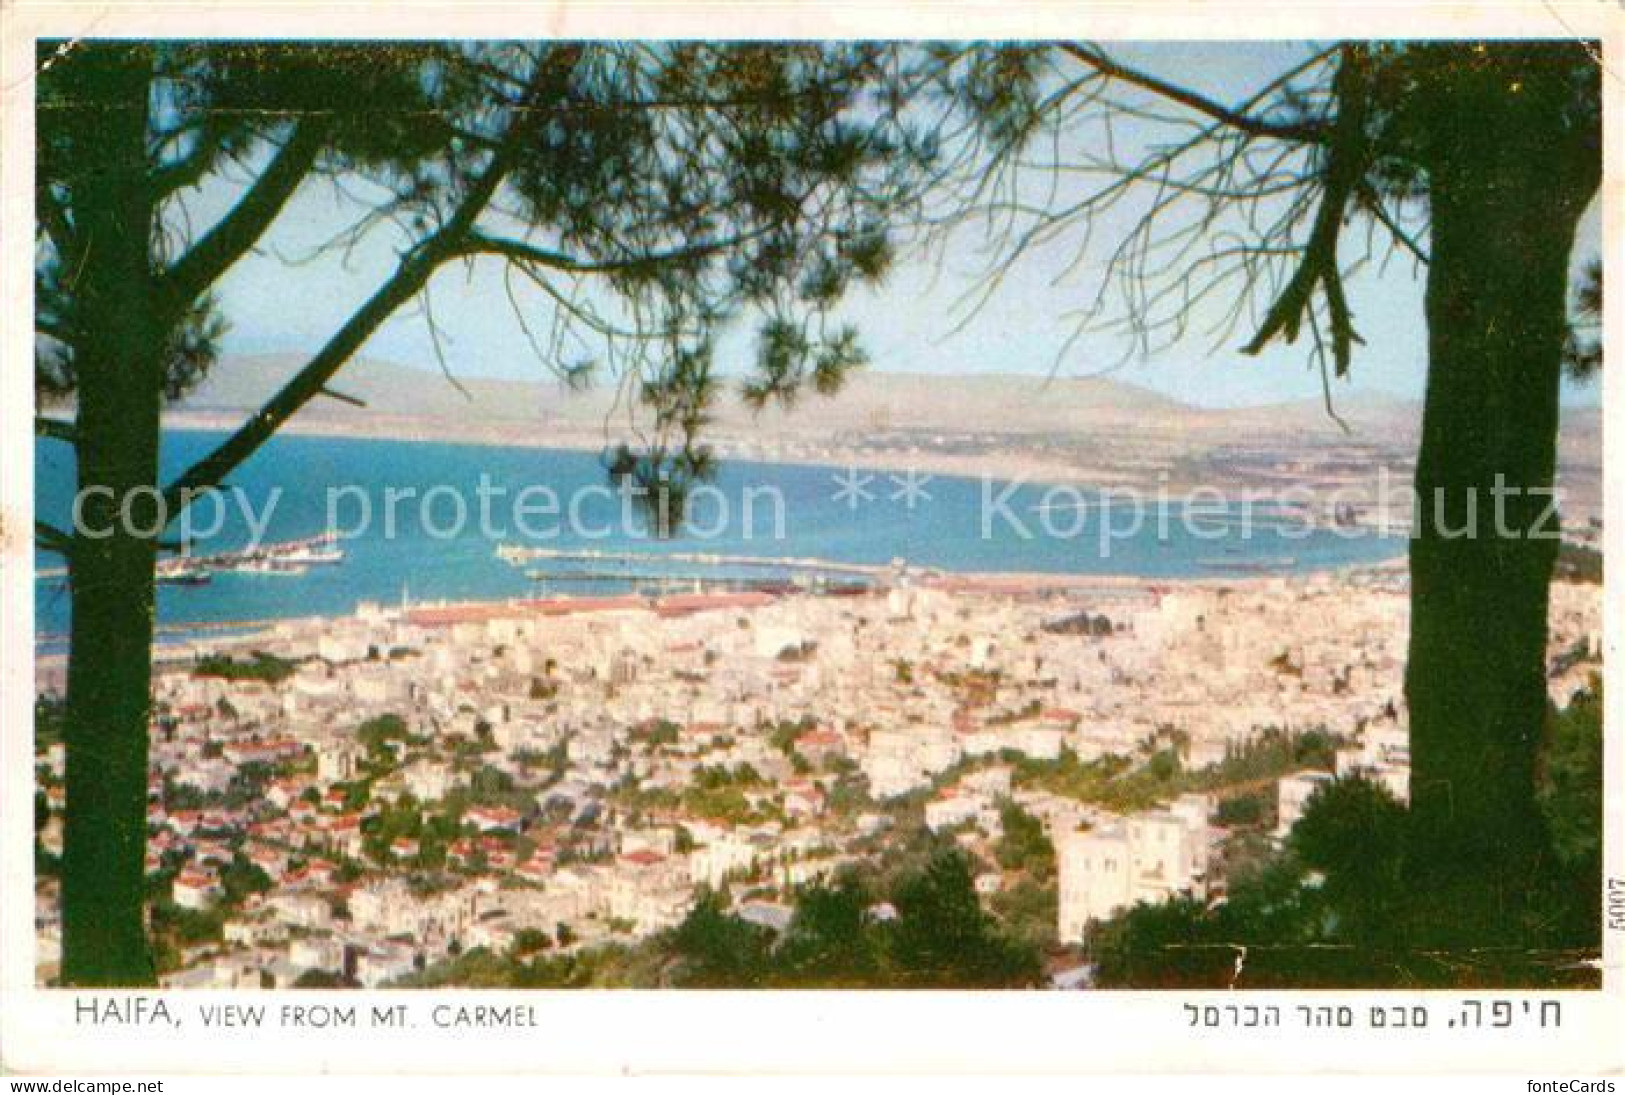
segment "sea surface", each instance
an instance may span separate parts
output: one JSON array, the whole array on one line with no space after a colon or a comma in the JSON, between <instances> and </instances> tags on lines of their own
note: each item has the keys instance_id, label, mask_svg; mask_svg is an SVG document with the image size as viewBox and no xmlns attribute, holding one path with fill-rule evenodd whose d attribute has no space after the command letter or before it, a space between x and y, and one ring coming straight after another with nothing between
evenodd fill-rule
<instances>
[{"instance_id":1,"label":"sea surface","mask_svg":"<svg viewBox=\"0 0 1625 1095\"><path fill-rule=\"evenodd\" d=\"M250 544L254 522L263 522L263 540L281 542L335 531L345 556L339 565L310 567L304 574L216 573L207 585L159 587L158 622L166 628L352 612L361 601L497 599L521 596L618 593L659 575L686 582L696 577L783 578L791 572L747 565L711 566L669 561L670 555L696 553L886 565L896 560L951 572L1029 572L1162 578L1305 571L1394 559L1405 541L1347 529L1313 528L1293 511L1255 503L1246 522L1238 505L1188 507L1152 496L1137 504L1066 486L817 466L724 461L715 482L690 503L691 528L675 539L653 537L645 511L613 493L601 456L586 452L413 441L287 435L274 438L231 477L225 498L200 502L191 514L194 554L226 551ZM74 481L72 449L41 438L35 444L38 515L65 528L70 523ZM56 555L37 555L36 628L42 650L58 644L69 623L69 599ZM176 475L225 436L212 431L167 431L160 456L166 478ZM637 559L538 560L518 568L495 556L501 543L638 555Z\"/></svg>"}]
</instances>

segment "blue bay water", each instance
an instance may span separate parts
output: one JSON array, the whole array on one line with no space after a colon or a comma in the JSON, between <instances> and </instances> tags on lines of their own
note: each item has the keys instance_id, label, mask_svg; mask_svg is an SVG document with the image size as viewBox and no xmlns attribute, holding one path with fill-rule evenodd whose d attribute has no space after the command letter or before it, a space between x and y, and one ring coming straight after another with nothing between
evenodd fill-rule
<instances>
[{"instance_id":1,"label":"blue bay water","mask_svg":"<svg viewBox=\"0 0 1625 1095\"><path fill-rule=\"evenodd\" d=\"M1404 550L1404 540L1319 528L1257 510L1245 538L1234 521L1204 521L1187 528L1176 505L1161 519L1154 505L1137 514L1122 508L1104 510L1084 491L1053 492L1049 484L1028 482L1007 493L1007 483L936 475L923 482L911 508L900 478L880 472L857 472L860 493L841 491L842 468L724 461L713 489L696 498L691 515L698 533L664 541L652 538L636 518L628 525L598 455L586 452L397 440L279 435L241 467L229 482L257 513L269 512L266 541L311 537L327 530L331 507L341 534L359 527L363 496L373 512L367 528L343 540L343 564L312 567L301 576L217 573L208 585L159 587L159 624L214 623L352 612L360 601L492 599L538 594L538 584L494 554L503 540L553 548L666 553L701 552L884 565L894 559L953 572L1029 572L1174 578L1215 574L1213 562L1301 571L1391 559ZM75 485L71 448L40 438L34 445L39 516L66 528ZM171 430L164 435L161 462L167 479L219 443L223 433ZM67 630L69 598L59 579L37 582L36 631L57 637ZM251 535L235 499L227 497L221 531L194 543L198 554L242 547ZM513 499L531 486L546 488L560 502L557 515L532 510L528 540L514 524ZM469 519L456 535L442 539L457 513L452 493L462 498ZM388 489L402 493L392 530L383 520ZM481 528L478 492L484 475L492 520ZM206 500L192 517L205 532L216 511ZM566 509L575 496L582 522L573 528ZM60 558L41 553L41 568L60 566ZM553 592L607 592L599 585ZM577 565L540 561L532 565L562 569ZM539 504L549 496L533 489L529 501ZM753 497L749 524L742 501ZM441 486L427 508L421 500Z\"/></svg>"}]
</instances>

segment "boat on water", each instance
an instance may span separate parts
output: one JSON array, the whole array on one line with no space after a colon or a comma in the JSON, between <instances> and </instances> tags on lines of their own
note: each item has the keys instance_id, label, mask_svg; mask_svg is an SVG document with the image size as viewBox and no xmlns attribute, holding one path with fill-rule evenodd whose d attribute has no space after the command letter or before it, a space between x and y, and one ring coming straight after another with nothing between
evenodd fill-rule
<instances>
[{"instance_id":1,"label":"boat on water","mask_svg":"<svg viewBox=\"0 0 1625 1095\"><path fill-rule=\"evenodd\" d=\"M185 548L180 556L159 562L156 574L157 582L168 585L206 585L216 573L229 573L262 576L295 577L305 575L311 566L329 566L341 564L347 558L336 534L327 532L315 536L285 542L265 544L242 550L203 555L193 554Z\"/></svg>"},{"instance_id":2,"label":"boat on water","mask_svg":"<svg viewBox=\"0 0 1625 1095\"><path fill-rule=\"evenodd\" d=\"M274 553L272 557L274 561L305 565L336 565L343 562L345 555L342 550L334 548L324 548L300 546L292 550Z\"/></svg>"},{"instance_id":3,"label":"boat on water","mask_svg":"<svg viewBox=\"0 0 1625 1095\"><path fill-rule=\"evenodd\" d=\"M308 572L308 567L302 564L275 559L260 558L248 560L223 569L233 573L261 576L302 576Z\"/></svg>"},{"instance_id":4,"label":"boat on water","mask_svg":"<svg viewBox=\"0 0 1625 1095\"><path fill-rule=\"evenodd\" d=\"M161 585L184 586L200 586L209 584L213 576L207 571L193 568L191 569L178 569L167 571L159 571L155 577L157 584Z\"/></svg>"}]
</instances>

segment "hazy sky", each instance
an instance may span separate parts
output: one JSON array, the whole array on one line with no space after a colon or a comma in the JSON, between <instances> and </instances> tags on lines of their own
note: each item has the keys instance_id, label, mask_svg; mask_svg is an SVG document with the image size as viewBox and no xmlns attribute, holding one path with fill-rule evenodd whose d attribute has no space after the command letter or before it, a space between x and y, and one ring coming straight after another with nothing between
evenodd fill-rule
<instances>
[{"instance_id":1,"label":"hazy sky","mask_svg":"<svg viewBox=\"0 0 1625 1095\"><path fill-rule=\"evenodd\" d=\"M1124 361L1122 336L1106 333L1083 337L1058 362L1057 355L1074 330L1064 314L1082 304L1112 234L1104 231L1071 281L1054 282L1077 248L1073 239L1017 263L993 298L956 333L948 333L963 313L954 308L984 267L969 237L949 252L941 267L907 251L883 288L855 293L842 312L858 325L876 370L917 372L1091 375L1105 372L1185 401L1207 405L1245 405L1320 397L1321 382L1304 345L1274 345L1255 358L1236 349L1249 332L1239 331L1219 347L1202 331L1149 358ZM243 261L221 282L221 296L232 328L224 343L227 353L307 353L317 348L394 267L394 242L382 232L350 255L347 265L336 254L302 266L286 264L339 229L347 220L331 192L313 185L297 197L264 242L261 253ZM1351 378L1333 385L1336 396L1370 393L1413 398L1421 395L1425 356L1421 273L1398 257L1383 270L1366 269L1348 285L1355 324L1366 345L1357 349ZM545 375L513 314L497 262L488 259L471 270L448 266L431 283L432 302L449 366L460 375L498 377ZM1252 44L1240 46L1164 44L1120 47L1133 62L1230 102L1240 102L1306 51L1303 43ZM435 369L434 348L421 316L411 305L375 333L362 355ZM743 364L750 344L736 335L721 343L722 366L731 370ZM194 202L194 216L206 220L231 194L217 187ZM1583 229L1577 255L1595 254L1599 228L1594 210ZM546 327L545 297L526 303L532 327ZM1569 398L1593 401L1595 386L1571 389Z\"/></svg>"}]
</instances>

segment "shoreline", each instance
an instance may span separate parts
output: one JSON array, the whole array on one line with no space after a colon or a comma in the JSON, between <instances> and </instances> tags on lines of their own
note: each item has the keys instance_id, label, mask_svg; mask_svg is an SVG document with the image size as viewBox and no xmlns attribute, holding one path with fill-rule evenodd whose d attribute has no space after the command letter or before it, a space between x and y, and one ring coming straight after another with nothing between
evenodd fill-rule
<instances>
[{"instance_id":1,"label":"shoreline","mask_svg":"<svg viewBox=\"0 0 1625 1095\"><path fill-rule=\"evenodd\" d=\"M1149 494L1174 495L1216 490L1234 503L1268 501L1272 493L1256 485L1233 483L1226 485L1195 478L1162 477L1101 468L1081 468L1072 463L1021 452L963 455L926 451L892 454L855 450L810 432L805 438L779 435L770 442L752 442L724 432L710 439L720 462L899 474L916 473L1004 485L1073 487L1094 490L1127 489ZM545 437L519 423L481 426L422 419L377 417L349 423L318 416L301 421L295 418L278 430L278 435L337 440L386 441L479 448L599 454L618 442L637 440L624 432L570 425L554 425ZM225 412L181 411L165 416L164 430L201 433L229 433L241 425L241 417ZM1342 480L1300 484L1332 492L1349 485ZM820 454L796 451L798 445L826 447ZM1320 515L1310 515L1317 527L1324 523Z\"/></svg>"},{"instance_id":2,"label":"shoreline","mask_svg":"<svg viewBox=\"0 0 1625 1095\"><path fill-rule=\"evenodd\" d=\"M1278 504L1280 491L1244 483L1222 485L1196 478L1161 477L1079 468L1074 464L1027 454L965 455L919 452L904 456L857 451L833 445L828 453L785 452L783 440L776 443L778 451L735 451L739 438L725 436L714 439L719 462L820 469L835 473L852 470L885 474L924 475L999 486L1070 488L1096 492L1119 490L1135 491L1160 505L1200 492L1217 491L1224 504L1251 508ZM608 431L566 426L544 439L524 432L520 426L480 428L447 423L443 435L430 432L441 423L418 419L373 418L350 424L319 418L291 421L279 431L279 436L448 445L460 447L598 454L623 437ZM242 423L228 413L178 412L166 417L162 428L182 432L229 433ZM1352 526L1377 536L1408 535L1408 515L1373 510L1357 514ZM1285 485L1285 491L1306 488L1335 496L1355 484L1345 479L1296 480ZM1308 528L1323 529L1339 527L1329 516L1305 505L1298 515Z\"/></svg>"},{"instance_id":3,"label":"shoreline","mask_svg":"<svg viewBox=\"0 0 1625 1095\"><path fill-rule=\"evenodd\" d=\"M1103 488L1131 486L1131 477L1094 475L1065 463L1017 454L998 456L958 456L923 452L906 457L838 450L820 456L790 451L738 451L739 439L724 435L712 441L721 461L754 464L903 473L917 471L969 480L988 478L1000 483L1047 484ZM544 438L528 434L523 426L468 426L417 419L372 419L352 424L320 419L293 420L279 429L278 435L340 440L362 440L578 453L601 453L626 436L618 433L563 425ZM229 432L241 425L241 419L222 412L179 412L166 417L162 428L184 432ZM1171 481L1164 488L1171 490L1194 488L1197 484L1176 484Z\"/></svg>"},{"instance_id":4,"label":"shoreline","mask_svg":"<svg viewBox=\"0 0 1625 1095\"><path fill-rule=\"evenodd\" d=\"M1218 590L1255 591L1277 583L1300 583L1338 577L1357 572L1402 576L1408 571L1404 556L1386 562L1349 564L1318 570L1212 576L1155 577L1097 574L1064 574L1012 571L951 572L936 570L918 582L918 588L936 590L954 595L1015 597L1100 594L1150 595L1189 590ZM221 645L256 642L279 627L312 627L357 616L356 608L346 613L293 615L249 620L159 624L155 629L153 651L213 640ZM605 597L577 594L543 598L529 597L415 601L408 609L445 610L474 613L569 611L572 602L580 602L581 611L602 610ZM618 608L660 612L661 602L674 596L695 609L705 609L705 600L716 597L719 606L738 596L734 593L723 592L658 596L624 594L611 597ZM40 653L40 644L66 642L67 635L35 635L35 669L66 663L67 652ZM783 596L829 596L834 594L806 593L798 594L761 594L776 600ZM877 587L856 596L878 596L887 591Z\"/></svg>"}]
</instances>

